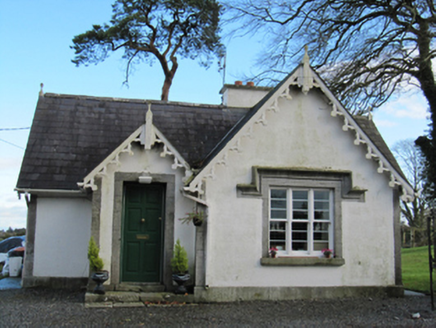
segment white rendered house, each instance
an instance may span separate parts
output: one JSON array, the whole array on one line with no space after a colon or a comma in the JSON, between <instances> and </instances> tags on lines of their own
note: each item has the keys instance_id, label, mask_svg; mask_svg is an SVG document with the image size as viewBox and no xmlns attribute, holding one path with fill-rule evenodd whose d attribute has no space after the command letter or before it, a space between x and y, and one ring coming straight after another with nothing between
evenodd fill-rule
<instances>
[{"instance_id":1,"label":"white rendered house","mask_svg":"<svg viewBox=\"0 0 436 328\"><path fill-rule=\"evenodd\" d=\"M199 301L218 301L336 297L368 294L401 295L400 220L399 199L411 200L414 196L413 190L369 117L353 117L339 102L309 65L308 57L274 89L247 86L224 85L222 105L196 105L182 103L49 94L40 95L17 187L28 203L27 245L22 285L77 286L86 285L88 279L87 246L91 235L97 240L106 269L110 271L107 289L122 290L172 291L173 287L170 262L175 241L179 239L188 252L194 297ZM183 224L179 219L194 211L203 211L207 217L202 225ZM322 249L333 249L333 258L324 258ZM277 249L277 258L270 258L270 248Z\"/></svg>"}]
</instances>

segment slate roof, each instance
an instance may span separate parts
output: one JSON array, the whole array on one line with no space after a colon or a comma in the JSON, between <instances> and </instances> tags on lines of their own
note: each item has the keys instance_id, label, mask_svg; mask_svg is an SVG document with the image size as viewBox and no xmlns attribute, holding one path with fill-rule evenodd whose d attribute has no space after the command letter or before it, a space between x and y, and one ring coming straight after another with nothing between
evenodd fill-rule
<instances>
[{"instance_id":1,"label":"slate roof","mask_svg":"<svg viewBox=\"0 0 436 328\"><path fill-rule=\"evenodd\" d=\"M230 109L223 106L152 101L133 99L124 99L52 94L46 94L39 98L26 150L17 184L17 189L43 189L78 190L77 184L138 128L145 122L145 115L148 108L148 103L152 103L153 123L176 149L192 168L203 168L245 123L262 104L264 100L251 109ZM364 117L354 117L357 123L404 179L404 174L372 121ZM274 93L273 89L265 98Z\"/></svg>"},{"instance_id":2,"label":"slate roof","mask_svg":"<svg viewBox=\"0 0 436 328\"><path fill-rule=\"evenodd\" d=\"M26 150L17 184L17 189L47 189L78 190L77 184L138 128L145 122L145 115L148 108L148 102L151 102L154 124L192 167L197 167L210 151L243 116L247 110L226 109L221 106L199 105L128 99L104 98L68 95L46 94L39 98Z\"/></svg>"}]
</instances>

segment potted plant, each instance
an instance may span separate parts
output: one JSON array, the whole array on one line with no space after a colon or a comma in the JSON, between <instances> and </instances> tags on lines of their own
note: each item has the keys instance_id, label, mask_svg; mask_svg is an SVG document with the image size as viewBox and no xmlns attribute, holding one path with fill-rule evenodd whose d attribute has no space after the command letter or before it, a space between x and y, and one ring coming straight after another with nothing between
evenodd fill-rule
<instances>
[{"instance_id":1,"label":"potted plant","mask_svg":"<svg viewBox=\"0 0 436 328\"><path fill-rule=\"evenodd\" d=\"M322 252L325 258L331 258L332 254L333 254L333 250L329 249L323 249Z\"/></svg>"},{"instance_id":2,"label":"potted plant","mask_svg":"<svg viewBox=\"0 0 436 328\"><path fill-rule=\"evenodd\" d=\"M185 214L188 216L178 219L184 223L188 223L192 221L195 226L201 226L202 222L203 223L205 216L203 211L196 211L194 212L190 212Z\"/></svg>"},{"instance_id":3,"label":"potted plant","mask_svg":"<svg viewBox=\"0 0 436 328\"><path fill-rule=\"evenodd\" d=\"M100 294L105 294L103 283L108 280L109 276L109 272L103 269L104 265L103 261L99 256L99 249L92 235L89 242L88 253L88 257L90 269L93 273L92 272L91 279L97 283L93 293Z\"/></svg>"},{"instance_id":4,"label":"potted plant","mask_svg":"<svg viewBox=\"0 0 436 328\"><path fill-rule=\"evenodd\" d=\"M269 254L271 258L276 258L278 249L275 247L271 247L269 250Z\"/></svg>"},{"instance_id":5,"label":"potted plant","mask_svg":"<svg viewBox=\"0 0 436 328\"><path fill-rule=\"evenodd\" d=\"M178 239L175 245L173 258L171 260L171 265L173 274L172 276L173 280L177 283L178 286L175 291L176 294L184 294L188 291L184 285L190 278L190 276L188 273L188 258L187 253L184 247L180 245L180 240Z\"/></svg>"}]
</instances>

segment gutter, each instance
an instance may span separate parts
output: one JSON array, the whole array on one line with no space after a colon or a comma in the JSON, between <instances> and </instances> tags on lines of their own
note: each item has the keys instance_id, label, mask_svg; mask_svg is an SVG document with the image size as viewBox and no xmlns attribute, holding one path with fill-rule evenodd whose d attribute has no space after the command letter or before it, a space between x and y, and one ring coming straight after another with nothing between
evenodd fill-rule
<instances>
[{"instance_id":1,"label":"gutter","mask_svg":"<svg viewBox=\"0 0 436 328\"><path fill-rule=\"evenodd\" d=\"M80 190L70 190L48 189L42 189L22 188L17 188L13 189L18 193L18 198L21 199L21 194L24 194L27 200L28 195L31 194L39 196L48 197L86 197L86 193Z\"/></svg>"}]
</instances>

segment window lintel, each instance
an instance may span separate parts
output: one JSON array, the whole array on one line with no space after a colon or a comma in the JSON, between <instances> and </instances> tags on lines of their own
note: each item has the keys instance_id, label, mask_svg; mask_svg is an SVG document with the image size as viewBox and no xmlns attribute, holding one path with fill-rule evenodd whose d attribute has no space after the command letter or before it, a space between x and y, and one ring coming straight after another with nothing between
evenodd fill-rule
<instances>
[{"instance_id":1,"label":"window lintel","mask_svg":"<svg viewBox=\"0 0 436 328\"><path fill-rule=\"evenodd\" d=\"M238 197L262 197L261 183L263 179L291 179L295 181L301 181L300 186L308 186L310 185L319 187L328 186L330 182L340 182L341 188L341 198L344 199L355 200L363 202L365 199L365 192L368 190L353 186L352 179L352 171L338 171L322 169L294 168L277 168L252 166L252 182L249 184L237 184L237 193Z\"/></svg>"}]
</instances>

